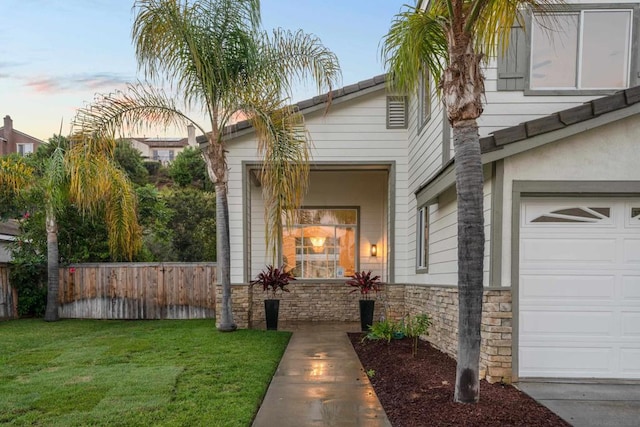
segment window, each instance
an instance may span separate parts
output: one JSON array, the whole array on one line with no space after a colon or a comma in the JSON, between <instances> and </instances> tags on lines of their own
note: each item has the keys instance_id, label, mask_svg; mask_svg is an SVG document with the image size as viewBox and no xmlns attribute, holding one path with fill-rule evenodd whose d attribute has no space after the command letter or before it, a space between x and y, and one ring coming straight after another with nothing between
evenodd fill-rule
<instances>
[{"instance_id":1,"label":"window","mask_svg":"<svg viewBox=\"0 0 640 427\"><path fill-rule=\"evenodd\" d=\"M429 120L431 112L430 97L431 93L430 88L429 73L426 71L422 73L419 89L418 99L419 103L418 112L418 131L420 131Z\"/></svg>"},{"instance_id":2,"label":"window","mask_svg":"<svg viewBox=\"0 0 640 427\"><path fill-rule=\"evenodd\" d=\"M172 150L153 150L153 160L163 162L161 163L166 163L170 162L174 160L174 151Z\"/></svg>"},{"instance_id":3,"label":"window","mask_svg":"<svg viewBox=\"0 0 640 427\"><path fill-rule=\"evenodd\" d=\"M530 75L529 85L531 90L568 89L610 89L625 88L629 86L629 80L632 10L617 10L595 9L558 13L543 17L535 15L532 21Z\"/></svg>"},{"instance_id":4,"label":"window","mask_svg":"<svg viewBox=\"0 0 640 427\"><path fill-rule=\"evenodd\" d=\"M18 144L17 145L17 152L21 155L25 155L33 153L33 143L20 143Z\"/></svg>"},{"instance_id":5,"label":"window","mask_svg":"<svg viewBox=\"0 0 640 427\"><path fill-rule=\"evenodd\" d=\"M406 97L400 96L387 96L387 129L407 129L407 101Z\"/></svg>"},{"instance_id":6,"label":"window","mask_svg":"<svg viewBox=\"0 0 640 427\"><path fill-rule=\"evenodd\" d=\"M429 207L425 206L418 210L417 225L417 231L416 235L417 241L417 248L416 252L417 258L417 268L420 270L428 270L429 236Z\"/></svg>"},{"instance_id":7,"label":"window","mask_svg":"<svg viewBox=\"0 0 640 427\"><path fill-rule=\"evenodd\" d=\"M290 269L296 278L309 279L327 279L347 277L353 275L357 268L356 264L358 251L358 213L357 209L331 208L333 209L299 209L296 213L295 225L290 229L284 229L282 251L285 268Z\"/></svg>"},{"instance_id":8,"label":"window","mask_svg":"<svg viewBox=\"0 0 640 427\"><path fill-rule=\"evenodd\" d=\"M611 93L615 90L640 84L639 58L633 47L637 42L638 35L633 26L639 19L640 6L633 6L591 3L587 4L565 4L557 6L547 15L530 15L525 28L516 23L512 26L507 49L498 48L497 75L497 91L524 91L524 95L543 95L549 90L558 95L597 95Z\"/></svg>"}]
</instances>

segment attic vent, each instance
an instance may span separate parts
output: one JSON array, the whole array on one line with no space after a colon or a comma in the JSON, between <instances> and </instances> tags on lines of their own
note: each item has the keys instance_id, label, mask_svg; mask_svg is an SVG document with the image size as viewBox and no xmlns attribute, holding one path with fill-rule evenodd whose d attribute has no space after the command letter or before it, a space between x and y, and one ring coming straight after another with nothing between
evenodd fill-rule
<instances>
[{"instance_id":1,"label":"attic vent","mask_svg":"<svg viewBox=\"0 0 640 427\"><path fill-rule=\"evenodd\" d=\"M407 129L407 99L403 96L387 96L387 129Z\"/></svg>"}]
</instances>

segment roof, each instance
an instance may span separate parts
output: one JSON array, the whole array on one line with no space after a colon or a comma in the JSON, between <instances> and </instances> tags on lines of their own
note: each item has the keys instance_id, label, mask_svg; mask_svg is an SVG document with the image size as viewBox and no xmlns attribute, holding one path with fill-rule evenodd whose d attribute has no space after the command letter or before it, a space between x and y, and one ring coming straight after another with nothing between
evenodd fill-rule
<instances>
[{"instance_id":1,"label":"roof","mask_svg":"<svg viewBox=\"0 0 640 427\"><path fill-rule=\"evenodd\" d=\"M551 114L546 116L493 132L491 135L480 139L482 153L488 152L500 149L505 145L510 144L542 134L562 129L566 127L590 120L601 115L625 108L640 102L640 85L617 92L611 95L589 101L582 105Z\"/></svg>"},{"instance_id":2,"label":"roof","mask_svg":"<svg viewBox=\"0 0 640 427\"><path fill-rule=\"evenodd\" d=\"M338 102L348 97L363 95L370 92L372 88L384 85L387 79L387 74L382 74L338 89L334 91L328 92L299 102L293 105L297 110L303 112L323 106L329 101L334 102ZM226 127L223 132L226 136L252 127L249 120L243 120ZM198 143L203 143L207 142L204 136L200 136L196 139Z\"/></svg>"},{"instance_id":3,"label":"roof","mask_svg":"<svg viewBox=\"0 0 640 427\"><path fill-rule=\"evenodd\" d=\"M188 138L148 138L144 137L140 138L136 137L133 137L128 139L130 139L146 145L152 148L159 148L180 147L184 147L188 146Z\"/></svg>"},{"instance_id":4,"label":"roof","mask_svg":"<svg viewBox=\"0 0 640 427\"><path fill-rule=\"evenodd\" d=\"M10 220L5 222L0 222L0 235L11 236L17 236L19 233L19 224L14 220Z\"/></svg>"},{"instance_id":5,"label":"roof","mask_svg":"<svg viewBox=\"0 0 640 427\"><path fill-rule=\"evenodd\" d=\"M20 131L14 128L13 127L12 132L21 135L32 140L36 143L40 144L44 144L45 142L37 138ZM0 128L0 135L4 135L4 126L3 126L1 127Z\"/></svg>"},{"instance_id":6,"label":"roof","mask_svg":"<svg viewBox=\"0 0 640 427\"><path fill-rule=\"evenodd\" d=\"M579 106L567 109L496 131L489 135L480 139L480 143L483 165L550 143L556 142L589 129L640 113L640 85L589 101ZM443 191L455 183L454 169L455 157L443 165L439 172L417 190L415 191L420 205L431 202Z\"/></svg>"}]
</instances>

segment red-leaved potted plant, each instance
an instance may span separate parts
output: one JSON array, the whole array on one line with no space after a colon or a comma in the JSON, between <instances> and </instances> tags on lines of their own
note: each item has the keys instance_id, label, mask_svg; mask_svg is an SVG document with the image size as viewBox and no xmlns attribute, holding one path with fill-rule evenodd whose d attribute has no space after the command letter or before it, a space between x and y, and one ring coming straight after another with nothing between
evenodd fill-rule
<instances>
[{"instance_id":1,"label":"red-leaved potted plant","mask_svg":"<svg viewBox=\"0 0 640 427\"><path fill-rule=\"evenodd\" d=\"M251 283L253 285L262 285L264 292L271 292L272 298L264 300L267 330L277 330L279 307L279 299L275 299L278 289L282 292L290 292L286 287L290 281L295 280L290 271L285 271L284 266L277 268L272 265L268 265L265 270L262 270Z\"/></svg>"},{"instance_id":2,"label":"red-leaved potted plant","mask_svg":"<svg viewBox=\"0 0 640 427\"><path fill-rule=\"evenodd\" d=\"M371 271L363 272L355 272L346 283L347 285L355 288L349 293L360 292L361 298L359 301L361 327L362 331L367 331L373 323L373 319L375 304L375 300L370 300L370 294L373 292L379 292L383 283L378 275L373 276Z\"/></svg>"}]
</instances>

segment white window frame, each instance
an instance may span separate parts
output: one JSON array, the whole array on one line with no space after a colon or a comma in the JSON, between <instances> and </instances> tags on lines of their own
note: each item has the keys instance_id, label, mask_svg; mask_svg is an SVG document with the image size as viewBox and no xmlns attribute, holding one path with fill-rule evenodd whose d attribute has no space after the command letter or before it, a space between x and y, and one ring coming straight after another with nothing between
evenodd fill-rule
<instances>
[{"instance_id":1,"label":"white window frame","mask_svg":"<svg viewBox=\"0 0 640 427\"><path fill-rule=\"evenodd\" d=\"M338 207L334 206L317 207L303 206L298 210L302 211L306 210L351 211L355 214L355 223L333 223L303 224L295 223L291 229L302 229L315 225L321 227L333 227L335 237L337 229L347 229L352 228L354 231L354 270L359 272L360 256L360 209L357 207L342 206ZM334 249L330 252L322 252L317 255L307 251L312 247L305 244L304 240L300 244L296 243L295 252L296 260L288 260L289 266L295 267L299 258L304 261L311 260L318 257L327 258L328 254L333 256L334 270L334 276L320 278L308 277L304 277L305 271L304 262L301 265L301 276L295 276L297 281L330 280L343 280L345 276L343 271L341 276L338 260L340 252L335 252L335 248L340 248L337 246L329 246ZM280 264L284 263L283 259L284 254L281 247L280 254ZM281 244L285 236L280 236ZM303 239L309 239L307 235ZM305 249L307 257L304 256ZM283 232L286 230L283 226Z\"/></svg>"},{"instance_id":2,"label":"white window frame","mask_svg":"<svg viewBox=\"0 0 640 427\"><path fill-rule=\"evenodd\" d=\"M34 151L34 144L32 143L17 143L16 146L16 152L21 155L23 156L28 154L32 154Z\"/></svg>"},{"instance_id":3,"label":"white window frame","mask_svg":"<svg viewBox=\"0 0 640 427\"><path fill-rule=\"evenodd\" d=\"M424 70L421 76L418 95L418 118L417 122L418 126L418 132L419 134L429 121L431 117L431 104L430 75L426 69Z\"/></svg>"},{"instance_id":4,"label":"white window frame","mask_svg":"<svg viewBox=\"0 0 640 427\"><path fill-rule=\"evenodd\" d=\"M553 92L559 94L585 94L624 89L630 86L633 79L632 72L635 67L633 66L635 58L632 50L636 29L634 29L635 17L635 8L615 7L617 5L609 5L610 8L604 7L594 7L595 5L583 5L582 8L571 7L551 12L551 14L573 14L578 15L578 32L577 36L578 42L576 60L576 66L575 85L572 87L532 87L533 61L533 54L534 50L533 41L533 33L537 30L532 21L528 47L529 48L528 57L529 63L527 77L527 94L546 93ZM622 87L584 88L580 86L582 74L582 68L583 36L584 27L583 22L585 13L592 13L594 12L627 12L629 15L629 28L627 40L627 62L626 67L625 80ZM531 19L535 20L535 16Z\"/></svg>"}]
</instances>

